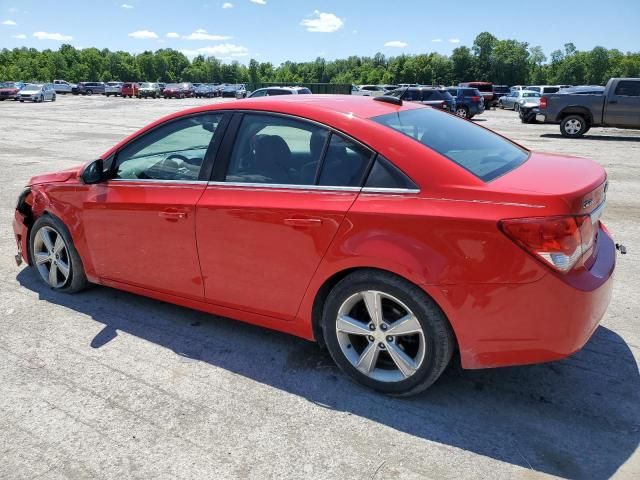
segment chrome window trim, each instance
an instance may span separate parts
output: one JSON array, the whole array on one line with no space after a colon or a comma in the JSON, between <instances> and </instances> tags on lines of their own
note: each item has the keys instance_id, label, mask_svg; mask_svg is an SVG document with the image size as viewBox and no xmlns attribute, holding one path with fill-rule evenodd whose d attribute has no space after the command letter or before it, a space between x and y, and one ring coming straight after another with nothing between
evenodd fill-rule
<instances>
[{"instance_id":1,"label":"chrome window trim","mask_svg":"<svg viewBox=\"0 0 640 480\"><path fill-rule=\"evenodd\" d=\"M240 188L256 188L279 189L304 190L325 191L358 192L362 191L362 187L338 186L309 185L289 184L250 183L241 182L211 181L207 183L212 186L222 186Z\"/></svg>"},{"instance_id":2,"label":"chrome window trim","mask_svg":"<svg viewBox=\"0 0 640 480\"><path fill-rule=\"evenodd\" d=\"M204 184L209 183L205 180L178 180L150 179L138 179L116 178L112 178L106 181L109 182L124 182L145 183L149 183L170 184L168 183L189 185L196 184Z\"/></svg>"},{"instance_id":3,"label":"chrome window trim","mask_svg":"<svg viewBox=\"0 0 640 480\"><path fill-rule=\"evenodd\" d=\"M362 187L362 193L369 194L379 194L377 193L386 194L416 194L421 193L419 189L395 188L371 187Z\"/></svg>"}]
</instances>

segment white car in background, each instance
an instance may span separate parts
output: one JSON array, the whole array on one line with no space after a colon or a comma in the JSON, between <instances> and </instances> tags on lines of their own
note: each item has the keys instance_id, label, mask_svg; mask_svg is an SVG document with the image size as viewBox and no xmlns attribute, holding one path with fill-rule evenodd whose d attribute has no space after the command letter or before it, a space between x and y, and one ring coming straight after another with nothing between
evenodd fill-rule
<instances>
[{"instance_id":1,"label":"white car in background","mask_svg":"<svg viewBox=\"0 0 640 480\"><path fill-rule=\"evenodd\" d=\"M30 101L38 103L44 102L46 100L56 101L56 93L52 84L28 84L19 91L19 102Z\"/></svg>"},{"instance_id":2,"label":"white car in background","mask_svg":"<svg viewBox=\"0 0 640 480\"><path fill-rule=\"evenodd\" d=\"M356 90L352 90L352 95L367 96L375 97L385 95L386 91L382 86L374 85L359 85Z\"/></svg>"},{"instance_id":3,"label":"white car in background","mask_svg":"<svg viewBox=\"0 0 640 480\"><path fill-rule=\"evenodd\" d=\"M72 93L75 88L76 90L77 86L78 85L70 83L64 80L54 80L53 83L53 87L56 93L66 94L67 93Z\"/></svg>"}]
</instances>

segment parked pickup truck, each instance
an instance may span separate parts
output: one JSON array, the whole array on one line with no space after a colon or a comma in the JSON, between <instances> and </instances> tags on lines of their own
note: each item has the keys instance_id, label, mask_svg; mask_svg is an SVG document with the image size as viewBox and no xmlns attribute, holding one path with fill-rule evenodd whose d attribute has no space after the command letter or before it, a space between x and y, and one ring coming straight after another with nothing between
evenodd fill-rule
<instances>
[{"instance_id":1,"label":"parked pickup truck","mask_svg":"<svg viewBox=\"0 0 640 480\"><path fill-rule=\"evenodd\" d=\"M610 127L630 129L640 129L640 78L611 78L601 94L580 94L564 93L544 94L540 100L540 111L536 115L536 121L545 123L559 124L562 135L566 137L579 137L583 135L592 127Z\"/></svg>"}]
</instances>

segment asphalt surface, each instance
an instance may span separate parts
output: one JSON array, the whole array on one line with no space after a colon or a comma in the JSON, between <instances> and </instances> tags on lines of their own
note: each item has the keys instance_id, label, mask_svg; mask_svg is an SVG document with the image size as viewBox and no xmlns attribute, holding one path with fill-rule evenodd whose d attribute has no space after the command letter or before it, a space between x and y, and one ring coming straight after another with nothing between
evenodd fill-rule
<instances>
[{"instance_id":1,"label":"asphalt surface","mask_svg":"<svg viewBox=\"0 0 640 480\"><path fill-rule=\"evenodd\" d=\"M62 96L56 103L34 104L0 102L0 396L0 479L64 478L319 478L361 479L536 478L548 475L572 478L640 478L640 378L638 368L640 346L639 246L640 242L640 132L594 129L582 140L561 139L557 125L522 125L512 111L490 111L476 120L532 149L590 157L601 163L609 172L610 186L604 222L630 253L619 260L613 301L601 325L583 350L567 360L544 365L465 372L454 364L430 390L412 399L395 399L373 393L350 382L333 366L328 354L313 344L296 338L99 286L76 296L55 293L44 286L31 268L17 267L12 257L16 252L11 226L15 199L31 175L67 168L97 157L119 139L164 114L211 100L145 100Z\"/></svg>"}]
</instances>

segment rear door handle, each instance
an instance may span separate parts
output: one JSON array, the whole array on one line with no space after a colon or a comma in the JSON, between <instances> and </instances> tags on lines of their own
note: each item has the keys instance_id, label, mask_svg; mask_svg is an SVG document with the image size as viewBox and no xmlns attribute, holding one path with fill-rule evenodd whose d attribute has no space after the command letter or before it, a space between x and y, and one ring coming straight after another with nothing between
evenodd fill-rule
<instances>
[{"instance_id":1,"label":"rear door handle","mask_svg":"<svg viewBox=\"0 0 640 480\"><path fill-rule=\"evenodd\" d=\"M297 227L307 227L322 226L322 220L318 218L288 218L284 220L285 225Z\"/></svg>"},{"instance_id":2,"label":"rear door handle","mask_svg":"<svg viewBox=\"0 0 640 480\"><path fill-rule=\"evenodd\" d=\"M171 220L183 219L187 217L187 213L174 210L163 210L165 211L160 211L158 215L162 218L165 218Z\"/></svg>"}]
</instances>

